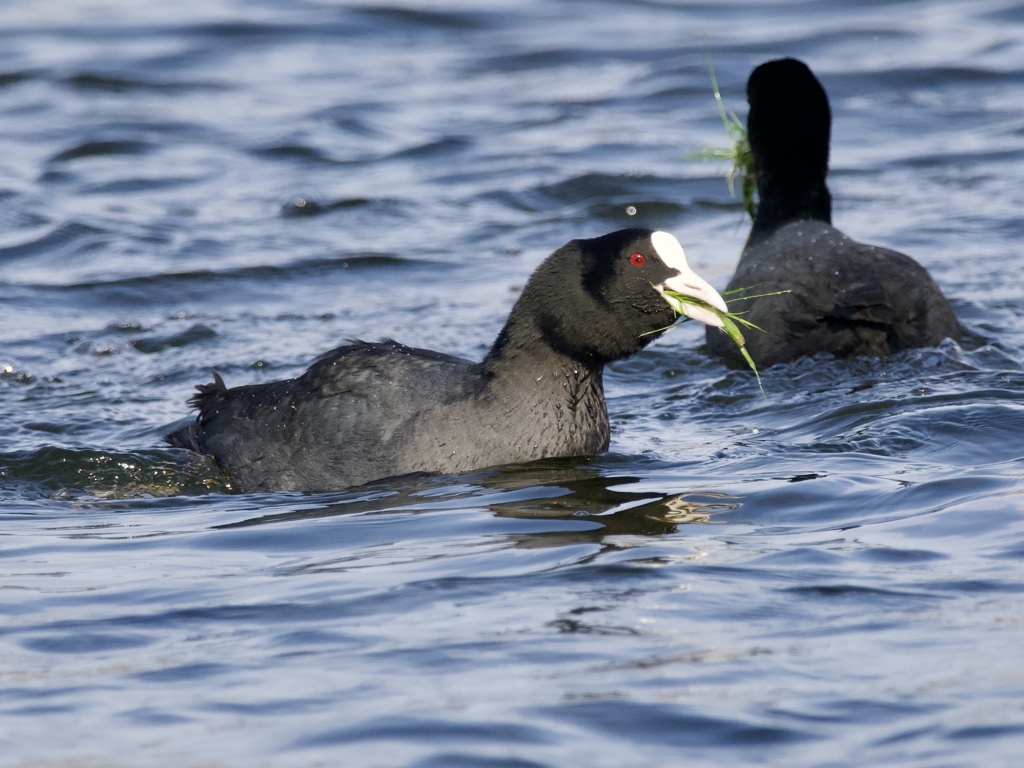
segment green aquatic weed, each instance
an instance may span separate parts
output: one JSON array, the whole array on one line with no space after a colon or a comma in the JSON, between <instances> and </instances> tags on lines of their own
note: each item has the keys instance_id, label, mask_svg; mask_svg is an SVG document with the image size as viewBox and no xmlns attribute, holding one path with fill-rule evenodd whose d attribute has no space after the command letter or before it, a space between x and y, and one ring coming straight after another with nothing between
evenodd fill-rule
<instances>
[{"instance_id":1,"label":"green aquatic weed","mask_svg":"<svg viewBox=\"0 0 1024 768\"><path fill-rule=\"evenodd\" d=\"M761 330L758 326L745 320L737 313L725 312L703 301L675 291L659 289L659 292L678 316L686 318L685 309L687 305L699 307L714 314L722 321L722 329L738 347L740 352L754 373L763 397L764 392L756 365L746 349L745 342L740 326Z\"/></svg>"},{"instance_id":2,"label":"green aquatic weed","mask_svg":"<svg viewBox=\"0 0 1024 768\"><path fill-rule=\"evenodd\" d=\"M757 215L757 189L752 152L747 131L744 125L734 112L725 109L709 54L708 65L713 92L729 145L725 147L706 147L686 157L688 160L711 161L730 161L731 166L726 176L726 180L731 196L736 197L735 185L738 178L745 211L753 220Z\"/></svg>"},{"instance_id":3,"label":"green aquatic weed","mask_svg":"<svg viewBox=\"0 0 1024 768\"><path fill-rule=\"evenodd\" d=\"M761 394L765 396L761 380L756 365L745 346L745 339L740 327L765 332L759 326L743 318L740 313L725 312L701 300L676 291L656 288L665 300L678 316L686 319L685 310L686 305L696 306L712 313L722 321L722 329L739 348L740 353L755 375ZM747 287L725 292L722 296L733 296L727 301L747 300L788 293L788 290L752 295L745 295L754 287Z\"/></svg>"}]
</instances>

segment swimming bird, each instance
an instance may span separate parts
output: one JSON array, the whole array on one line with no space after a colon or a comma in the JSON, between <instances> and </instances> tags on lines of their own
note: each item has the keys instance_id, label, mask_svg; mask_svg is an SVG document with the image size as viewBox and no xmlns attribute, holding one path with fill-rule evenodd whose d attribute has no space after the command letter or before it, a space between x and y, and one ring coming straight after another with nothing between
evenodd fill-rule
<instances>
[{"instance_id":1,"label":"swimming bird","mask_svg":"<svg viewBox=\"0 0 1024 768\"><path fill-rule=\"evenodd\" d=\"M889 249L858 242L832 226L832 199L827 184L831 122L829 101L822 85L803 61L787 58L766 62L756 67L748 79L748 132L759 198L757 213L737 267L725 292L749 287L752 295L789 290L787 294L730 302L730 309L764 330L745 332L747 350L758 365L764 367L824 351L842 357L861 355L883 356L910 348L936 345L945 338L960 339L960 329L949 303L927 271L909 256ZM726 335L708 328L708 350L738 367L746 365Z\"/></svg>"},{"instance_id":2,"label":"swimming bird","mask_svg":"<svg viewBox=\"0 0 1024 768\"><path fill-rule=\"evenodd\" d=\"M674 322L676 316L658 289L676 290L723 311L726 306L719 294L689 267L678 239L662 230L626 229L591 239L575 239L549 255L531 275L492 346L480 363L391 341L349 343L324 354L302 375L289 380L227 388L217 373L212 384L200 385L190 402L199 411L196 420L166 437L169 444L213 457L239 491L246 492L278 490L327 491L410 473L449 473L543 458L594 454L608 449L610 430L602 379L604 365L638 352ZM722 325L716 313L691 305L685 313L705 323Z\"/></svg>"}]
</instances>

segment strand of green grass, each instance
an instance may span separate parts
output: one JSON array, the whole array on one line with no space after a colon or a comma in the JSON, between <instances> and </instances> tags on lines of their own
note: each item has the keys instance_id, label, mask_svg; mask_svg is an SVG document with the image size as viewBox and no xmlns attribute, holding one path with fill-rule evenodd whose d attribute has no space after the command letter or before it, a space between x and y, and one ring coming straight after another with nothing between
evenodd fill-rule
<instances>
[{"instance_id":1,"label":"strand of green grass","mask_svg":"<svg viewBox=\"0 0 1024 768\"><path fill-rule=\"evenodd\" d=\"M730 161L733 165L725 176L731 196L736 197L735 178L741 178L741 193L745 210L753 220L756 216L757 207L756 194L756 178L753 171L753 159L747 132L743 123L734 112L725 109L709 51L707 55L709 73L716 103L730 147L723 148L706 147L684 158L689 160L710 161Z\"/></svg>"},{"instance_id":2,"label":"strand of green grass","mask_svg":"<svg viewBox=\"0 0 1024 768\"><path fill-rule=\"evenodd\" d=\"M762 328L742 317L742 313L724 312L703 301L695 299L679 292L669 290L661 292L682 304L689 304L703 308L715 314L723 322L722 329L737 346L742 356L755 375L761 395L766 399L766 395L756 365L745 346L745 340L739 326L763 332ZM730 301L744 300L784 294L789 293L789 289L759 294L738 296ZM744 294L757 286L750 286L725 292L726 296L737 294ZM688 319L685 315L681 315L684 321Z\"/></svg>"}]
</instances>

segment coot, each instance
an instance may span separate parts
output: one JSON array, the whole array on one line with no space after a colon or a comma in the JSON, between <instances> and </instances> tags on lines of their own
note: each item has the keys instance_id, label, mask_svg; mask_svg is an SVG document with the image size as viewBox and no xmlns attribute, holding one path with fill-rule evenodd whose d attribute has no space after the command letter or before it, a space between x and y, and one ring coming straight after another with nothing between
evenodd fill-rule
<instances>
[{"instance_id":1,"label":"coot","mask_svg":"<svg viewBox=\"0 0 1024 768\"><path fill-rule=\"evenodd\" d=\"M296 379L227 389L218 374L189 401L199 412L195 422L167 436L168 443L213 457L240 491L284 490L321 491L353 486L376 479L417 472L446 473L550 457L592 454L608 448L610 432L602 381L604 365L640 351L674 321L674 313L655 287L674 289L724 310L726 305L714 289L688 267L682 247L672 234L631 228L595 238L573 240L550 255L532 274L484 361L476 363L437 352L407 347L391 340L351 343L326 353ZM712 326L721 322L708 310L690 308L689 315Z\"/></svg>"},{"instance_id":2,"label":"coot","mask_svg":"<svg viewBox=\"0 0 1024 768\"><path fill-rule=\"evenodd\" d=\"M789 294L731 303L730 308L766 331L745 333L748 351L760 367L789 362L799 357L825 351L844 357L859 355L883 356L909 348L936 345L945 338L960 339L960 329L948 301L925 269L905 254L855 241L831 225L831 197L827 184L831 113L825 90L805 63L789 58L766 62L755 69L748 80L748 130L759 196L757 215L728 290L753 287L752 294L791 290ZM734 344L720 332L707 329L708 349L737 367L745 365Z\"/></svg>"}]
</instances>

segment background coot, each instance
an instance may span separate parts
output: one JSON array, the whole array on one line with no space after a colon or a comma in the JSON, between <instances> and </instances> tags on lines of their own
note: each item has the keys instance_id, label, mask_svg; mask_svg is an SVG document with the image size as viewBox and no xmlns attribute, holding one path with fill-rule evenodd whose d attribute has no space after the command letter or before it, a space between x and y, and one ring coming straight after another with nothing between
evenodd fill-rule
<instances>
[{"instance_id":1,"label":"background coot","mask_svg":"<svg viewBox=\"0 0 1024 768\"><path fill-rule=\"evenodd\" d=\"M749 353L762 368L826 350L842 358L857 355L883 356L905 349L938 344L945 338L960 339L959 325L945 297L927 271L910 257L891 250L858 242L831 226L831 197L827 184L831 114L826 93L807 65L790 58L766 62L755 69L748 80L748 130L759 196L757 215L728 290L751 288L751 294L790 290L789 294L732 302L730 308L766 331L745 333ZM733 343L721 333L708 328L708 350L740 368L745 364Z\"/></svg>"}]
</instances>

